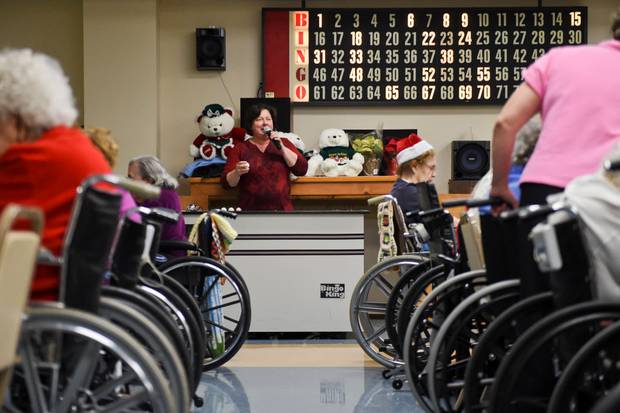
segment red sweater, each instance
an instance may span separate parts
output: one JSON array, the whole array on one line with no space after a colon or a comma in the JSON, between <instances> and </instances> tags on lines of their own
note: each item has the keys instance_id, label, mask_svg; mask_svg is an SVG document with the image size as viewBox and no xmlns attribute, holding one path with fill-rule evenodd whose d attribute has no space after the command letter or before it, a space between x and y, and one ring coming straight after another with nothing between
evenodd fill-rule
<instances>
[{"instance_id":1,"label":"red sweater","mask_svg":"<svg viewBox=\"0 0 620 413\"><path fill-rule=\"evenodd\" d=\"M225 188L230 188L226 180L226 175L235 168L236 163L240 161L246 161L251 165L248 173L241 176L238 186L239 190L239 206L244 210L293 210L293 205L290 198L290 187L289 172L299 176L305 175L308 166L307 162L292 143L285 138L280 141L288 148L298 154L297 162L289 169L280 151L272 143L267 146L264 152L260 151L257 146L247 141L236 144L229 154L227 162L221 177L222 183Z\"/></svg>"},{"instance_id":2,"label":"red sweater","mask_svg":"<svg viewBox=\"0 0 620 413\"><path fill-rule=\"evenodd\" d=\"M110 172L110 168L100 151L79 130L62 126L49 129L36 142L15 144L0 158L0 213L9 202L30 206L36 206L43 210L45 219L42 244L56 255L61 253L66 228L68 224L77 188L83 180L91 175ZM56 299L59 283L59 269L41 266L37 268L31 291L32 299Z\"/></svg>"}]
</instances>

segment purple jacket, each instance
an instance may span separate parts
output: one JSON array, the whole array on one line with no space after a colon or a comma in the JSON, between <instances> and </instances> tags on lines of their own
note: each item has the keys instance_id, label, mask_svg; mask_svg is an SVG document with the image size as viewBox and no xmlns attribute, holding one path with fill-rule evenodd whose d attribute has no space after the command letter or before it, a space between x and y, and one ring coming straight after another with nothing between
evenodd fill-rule
<instances>
[{"instance_id":1,"label":"purple jacket","mask_svg":"<svg viewBox=\"0 0 620 413\"><path fill-rule=\"evenodd\" d=\"M142 206L149 207L161 207L170 209L175 211L181 213L180 199L175 189L167 188L161 188L161 194L158 200L146 200L141 203ZM162 224L161 240L186 240L185 231L185 224L183 216L180 215L178 222L174 224Z\"/></svg>"}]
</instances>

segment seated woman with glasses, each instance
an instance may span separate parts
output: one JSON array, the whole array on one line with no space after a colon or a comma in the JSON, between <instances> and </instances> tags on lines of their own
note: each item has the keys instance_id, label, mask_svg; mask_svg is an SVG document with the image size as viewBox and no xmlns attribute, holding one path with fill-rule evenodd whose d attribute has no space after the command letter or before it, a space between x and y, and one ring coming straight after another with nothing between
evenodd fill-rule
<instances>
[{"instance_id":1,"label":"seated woman with glasses","mask_svg":"<svg viewBox=\"0 0 620 413\"><path fill-rule=\"evenodd\" d=\"M427 142L414 133L398 141L397 146L397 179L391 191L391 195L396 198L403 213L419 210L420 206L418 191L416 185L421 182L432 182L436 175L436 158L434 148ZM408 225L413 218L406 218Z\"/></svg>"}]
</instances>

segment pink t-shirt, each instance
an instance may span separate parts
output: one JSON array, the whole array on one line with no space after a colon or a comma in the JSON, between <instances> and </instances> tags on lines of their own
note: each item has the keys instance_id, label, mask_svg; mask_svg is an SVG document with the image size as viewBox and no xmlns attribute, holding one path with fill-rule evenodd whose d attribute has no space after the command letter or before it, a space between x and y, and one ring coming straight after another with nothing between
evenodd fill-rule
<instances>
[{"instance_id":1,"label":"pink t-shirt","mask_svg":"<svg viewBox=\"0 0 620 413\"><path fill-rule=\"evenodd\" d=\"M523 72L525 82L537 93L541 100L542 131L537 146L524 171L520 182L545 184L564 188L574 177L595 172L599 166L604 156L620 138L620 41L612 40L593 45L558 47L554 48L541 57Z\"/></svg>"}]
</instances>

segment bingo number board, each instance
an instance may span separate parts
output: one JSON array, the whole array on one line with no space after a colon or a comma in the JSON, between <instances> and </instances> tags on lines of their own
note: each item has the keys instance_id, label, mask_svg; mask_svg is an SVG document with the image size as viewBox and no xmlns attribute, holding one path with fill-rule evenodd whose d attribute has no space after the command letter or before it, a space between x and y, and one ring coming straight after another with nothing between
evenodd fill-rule
<instances>
[{"instance_id":1,"label":"bingo number board","mask_svg":"<svg viewBox=\"0 0 620 413\"><path fill-rule=\"evenodd\" d=\"M425 105L502 104L522 81L522 70L552 47L587 43L587 7L499 7L495 8L472 8L298 9L263 9L263 85L266 97L289 97L294 104L337 105L384 105L388 104Z\"/></svg>"}]
</instances>

